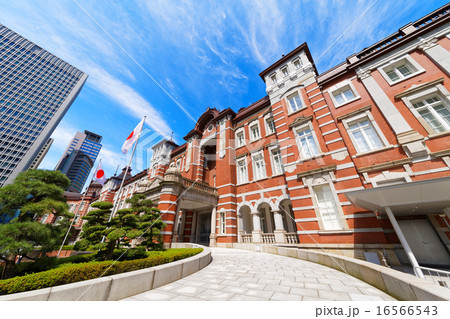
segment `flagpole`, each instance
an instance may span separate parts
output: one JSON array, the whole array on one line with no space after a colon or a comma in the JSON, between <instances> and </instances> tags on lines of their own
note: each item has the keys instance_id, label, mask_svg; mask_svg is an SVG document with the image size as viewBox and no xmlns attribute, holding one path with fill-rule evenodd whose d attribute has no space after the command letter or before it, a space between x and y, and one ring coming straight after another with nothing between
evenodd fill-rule
<instances>
[{"instance_id":1,"label":"flagpole","mask_svg":"<svg viewBox=\"0 0 450 319\"><path fill-rule=\"evenodd\" d=\"M76 217L84 201L86 195L89 188L89 185L88 187L88 188L84 193L81 200L80 205L78 206L74 216L67 232L60 248L58 252L56 257L58 258L66 240L73 225ZM92 176L90 184L91 184L94 178L95 172L94 173ZM97 166L97 169L100 164L101 162L101 158Z\"/></svg>"},{"instance_id":2,"label":"flagpole","mask_svg":"<svg viewBox=\"0 0 450 319\"><path fill-rule=\"evenodd\" d=\"M118 191L118 195L115 200L114 202L112 211L109 218L109 223L114 216L115 216L115 213L116 203L121 200L120 199L121 194L123 186L128 170L131 165L132 160L138 143L139 141L140 136L142 132L143 126L142 127L139 133L138 134L136 141L134 145L130 159L128 164L126 167L124 175L122 179L122 181ZM144 123L142 124L145 124L146 115L145 117L144 115ZM103 243L104 239L104 237L102 241Z\"/></svg>"}]
</instances>

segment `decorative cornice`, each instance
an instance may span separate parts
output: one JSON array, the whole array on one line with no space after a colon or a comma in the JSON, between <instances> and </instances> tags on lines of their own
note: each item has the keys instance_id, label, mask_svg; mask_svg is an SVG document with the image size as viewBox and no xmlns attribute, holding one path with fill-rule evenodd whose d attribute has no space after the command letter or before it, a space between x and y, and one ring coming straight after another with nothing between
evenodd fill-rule
<instances>
[{"instance_id":1,"label":"decorative cornice","mask_svg":"<svg viewBox=\"0 0 450 319\"><path fill-rule=\"evenodd\" d=\"M436 86L434 85L440 84L444 82L444 77L437 79L429 82L418 85L414 85L405 91L401 93L394 96L395 99L400 99L406 96L411 94L429 87Z\"/></svg>"},{"instance_id":2,"label":"decorative cornice","mask_svg":"<svg viewBox=\"0 0 450 319\"><path fill-rule=\"evenodd\" d=\"M422 39L417 47L417 49L424 51L436 45L437 45L437 38L432 38L428 39Z\"/></svg>"},{"instance_id":3,"label":"decorative cornice","mask_svg":"<svg viewBox=\"0 0 450 319\"><path fill-rule=\"evenodd\" d=\"M356 110L350 112L342 115L336 118L339 122L340 121L346 118L351 117L359 113L364 112L368 110L371 110L372 105L368 105L366 106L365 106Z\"/></svg>"},{"instance_id":4,"label":"decorative cornice","mask_svg":"<svg viewBox=\"0 0 450 319\"><path fill-rule=\"evenodd\" d=\"M374 165L360 168L357 168L358 172L360 173L371 172L380 170L385 169L401 166L406 164L410 164L413 160L410 158L404 158L406 159L402 159Z\"/></svg>"},{"instance_id":5,"label":"decorative cornice","mask_svg":"<svg viewBox=\"0 0 450 319\"><path fill-rule=\"evenodd\" d=\"M360 70L356 72L357 76L360 80L363 80L371 76L371 72L368 68L367 70Z\"/></svg>"},{"instance_id":6,"label":"decorative cornice","mask_svg":"<svg viewBox=\"0 0 450 319\"><path fill-rule=\"evenodd\" d=\"M324 173L332 171L335 171L337 166L338 165L335 164L331 165L323 167L310 170L302 172L297 174L297 178L301 178L303 177L312 175L320 173Z\"/></svg>"},{"instance_id":7,"label":"decorative cornice","mask_svg":"<svg viewBox=\"0 0 450 319\"><path fill-rule=\"evenodd\" d=\"M307 122L311 121L313 117L312 115L308 116L302 115L298 117L288 126L291 128Z\"/></svg>"}]
</instances>

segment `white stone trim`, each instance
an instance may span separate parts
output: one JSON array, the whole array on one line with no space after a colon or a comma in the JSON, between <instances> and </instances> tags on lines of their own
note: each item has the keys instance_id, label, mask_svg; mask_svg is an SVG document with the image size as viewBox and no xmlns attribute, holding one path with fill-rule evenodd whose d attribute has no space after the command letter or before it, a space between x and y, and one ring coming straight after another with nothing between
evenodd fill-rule
<instances>
[{"instance_id":1,"label":"white stone trim","mask_svg":"<svg viewBox=\"0 0 450 319\"><path fill-rule=\"evenodd\" d=\"M313 109L313 112L317 112L323 109L328 107L328 105L323 105L325 106L322 106L316 109Z\"/></svg>"},{"instance_id":2,"label":"white stone trim","mask_svg":"<svg viewBox=\"0 0 450 319\"><path fill-rule=\"evenodd\" d=\"M338 139L331 140L327 142L325 142L326 145L330 144L340 141L344 140L341 138L336 138Z\"/></svg>"},{"instance_id":3,"label":"white stone trim","mask_svg":"<svg viewBox=\"0 0 450 319\"><path fill-rule=\"evenodd\" d=\"M332 123L334 123L334 120L330 120L332 121L329 121L319 125L319 127L323 127Z\"/></svg>"},{"instance_id":4,"label":"white stone trim","mask_svg":"<svg viewBox=\"0 0 450 319\"><path fill-rule=\"evenodd\" d=\"M311 106L313 106L313 105L325 100L326 99L322 98L314 102L311 102Z\"/></svg>"},{"instance_id":5,"label":"white stone trim","mask_svg":"<svg viewBox=\"0 0 450 319\"><path fill-rule=\"evenodd\" d=\"M226 184L219 186L215 187L219 189L220 188L221 188L229 186L237 186L235 184L232 183Z\"/></svg>"},{"instance_id":6,"label":"white stone trim","mask_svg":"<svg viewBox=\"0 0 450 319\"><path fill-rule=\"evenodd\" d=\"M317 89L319 89L319 86L316 87L306 92L307 94Z\"/></svg>"},{"instance_id":7,"label":"white stone trim","mask_svg":"<svg viewBox=\"0 0 450 319\"><path fill-rule=\"evenodd\" d=\"M425 72L425 69L408 54L401 56L393 59L377 68L377 69L382 76L390 86L397 84L401 82L417 75ZM407 65L416 69L416 71L405 77L401 77L397 80L396 81L392 81L387 74L385 70L386 69L392 66L394 66L403 63L401 62L406 62Z\"/></svg>"},{"instance_id":8,"label":"white stone trim","mask_svg":"<svg viewBox=\"0 0 450 319\"><path fill-rule=\"evenodd\" d=\"M294 211L299 211L310 210L314 210L315 207L313 206L301 206L303 207L298 207L291 209Z\"/></svg>"},{"instance_id":9,"label":"white stone trim","mask_svg":"<svg viewBox=\"0 0 450 319\"><path fill-rule=\"evenodd\" d=\"M358 175L350 175L348 176L347 176L339 178L336 179L336 182L339 182L347 180L355 179L359 179L361 177Z\"/></svg>"},{"instance_id":10,"label":"white stone trim","mask_svg":"<svg viewBox=\"0 0 450 319\"><path fill-rule=\"evenodd\" d=\"M327 112L329 113L326 113L322 115L316 117L316 120L318 120L329 115L331 115L331 112Z\"/></svg>"},{"instance_id":11,"label":"white stone trim","mask_svg":"<svg viewBox=\"0 0 450 319\"><path fill-rule=\"evenodd\" d=\"M361 98L358 92L354 86L351 80L347 79L331 87L327 90L326 91L330 97L336 109L337 108L338 108L350 103L351 103ZM350 100L343 102L345 103L340 104L337 102L333 93L345 89L347 86L352 92L354 96L354 98Z\"/></svg>"},{"instance_id":12,"label":"white stone trim","mask_svg":"<svg viewBox=\"0 0 450 319\"><path fill-rule=\"evenodd\" d=\"M352 162L347 163L338 165L337 164L336 170L340 170L349 168L354 167L355 167L354 163Z\"/></svg>"},{"instance_id":13,"label":"white stone trim","mask_svg":"<svg viewBox=\"0 0 450 319\"><path fill-rule=\"evenodd\" d=\"M314 217L312 218L305 218L295 219L295 222L298 223L305 222L309 222L318 221L318 219Z\"/></svg>"},{"instance_id":14,"label":"white stone trim","mask_svg":"<svg viewBox=\"0 0 450 319\"><path fill-rule=\"evenodd\" d=\"M344 189L337 189L336 191L338 194L341 193L354 191L361 190L365 189L365 187L361 186L359 187L350 188Z\"/></svg>"},{"instance_id":15,"label":"white stone trim","mask_svg":"<svg viewBox=\"0 0 450 319\"><path fill-rule=\"evenodd\" d=\"M324 136L335 132L340 131L336 128L334 129L333 129L329 131L322 133L322 136Z\"/></svg>"}]
</instances>

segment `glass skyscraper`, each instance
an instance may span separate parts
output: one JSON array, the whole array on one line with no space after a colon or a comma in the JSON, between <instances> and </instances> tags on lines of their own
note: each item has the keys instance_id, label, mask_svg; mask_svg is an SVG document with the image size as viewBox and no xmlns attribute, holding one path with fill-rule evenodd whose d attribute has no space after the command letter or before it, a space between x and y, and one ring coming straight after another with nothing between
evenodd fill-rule
<instances>
[{"instance_id":1,"label":"glass skyscraper","mask_svg":"<svg viewBox=\"0 0 450 319\"><path fill-rule=\"evenodd\" d=\"M77 132L65 151L55 169L60 171L65 174L71 181L68 191L76 192L80 193L103 145L101 145L102 136L96 134L85 130L84 133Z\"/></svg>"},{"instance_id":2,"label":"glass skyscraper","mask_svg":"<svg viewBox=\"0 0 450 319\"><path fill-rule=\"evenodd\" d=\"M0 186L11 183L20 172L28 169L80 91L86 80L88 75L69 64L4 26L0 24Z\"/></svg>"}]
</instances>

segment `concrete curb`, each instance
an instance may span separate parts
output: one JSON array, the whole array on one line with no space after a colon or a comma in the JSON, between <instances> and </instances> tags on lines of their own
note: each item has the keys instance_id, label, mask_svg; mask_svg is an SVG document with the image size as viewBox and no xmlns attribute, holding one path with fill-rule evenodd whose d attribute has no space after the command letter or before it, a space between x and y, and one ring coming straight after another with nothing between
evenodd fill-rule
<instances>
[{"instance_id":1,"label":"concrete curb","mask_svg":"<svg viewBox=\"0 0 450 319\"><path fill-rule=\"evenodd\" d=\"M115 275L63 285L20 293L0 296L0 301L73 301L77 300L84 301L110 301L123 299L143 292L148 291L185 277L196 272L208 265L211 261L211 250L207 247L195 244L185 243L173 243L171 248L204 248L201 253L185 259L158 266Z\"/></svg>"},{"instance_id":2,"label":"concrete curb","mask_svg":"<svg viewBox=\"0 0 450 319\"><path fill-rule=\"evenodd\" d=\"M232 248L254 251L259 251L289 257L300 259L320 264L349 274L375 287L399 300L416 301L446 301L450 300L450 289L441 287L436 284L396 270L364 261L344 256L337 255L318 252L302 249L281 247L270 245L242 244L234 243Z\"/></svg>"}]
</instances>

